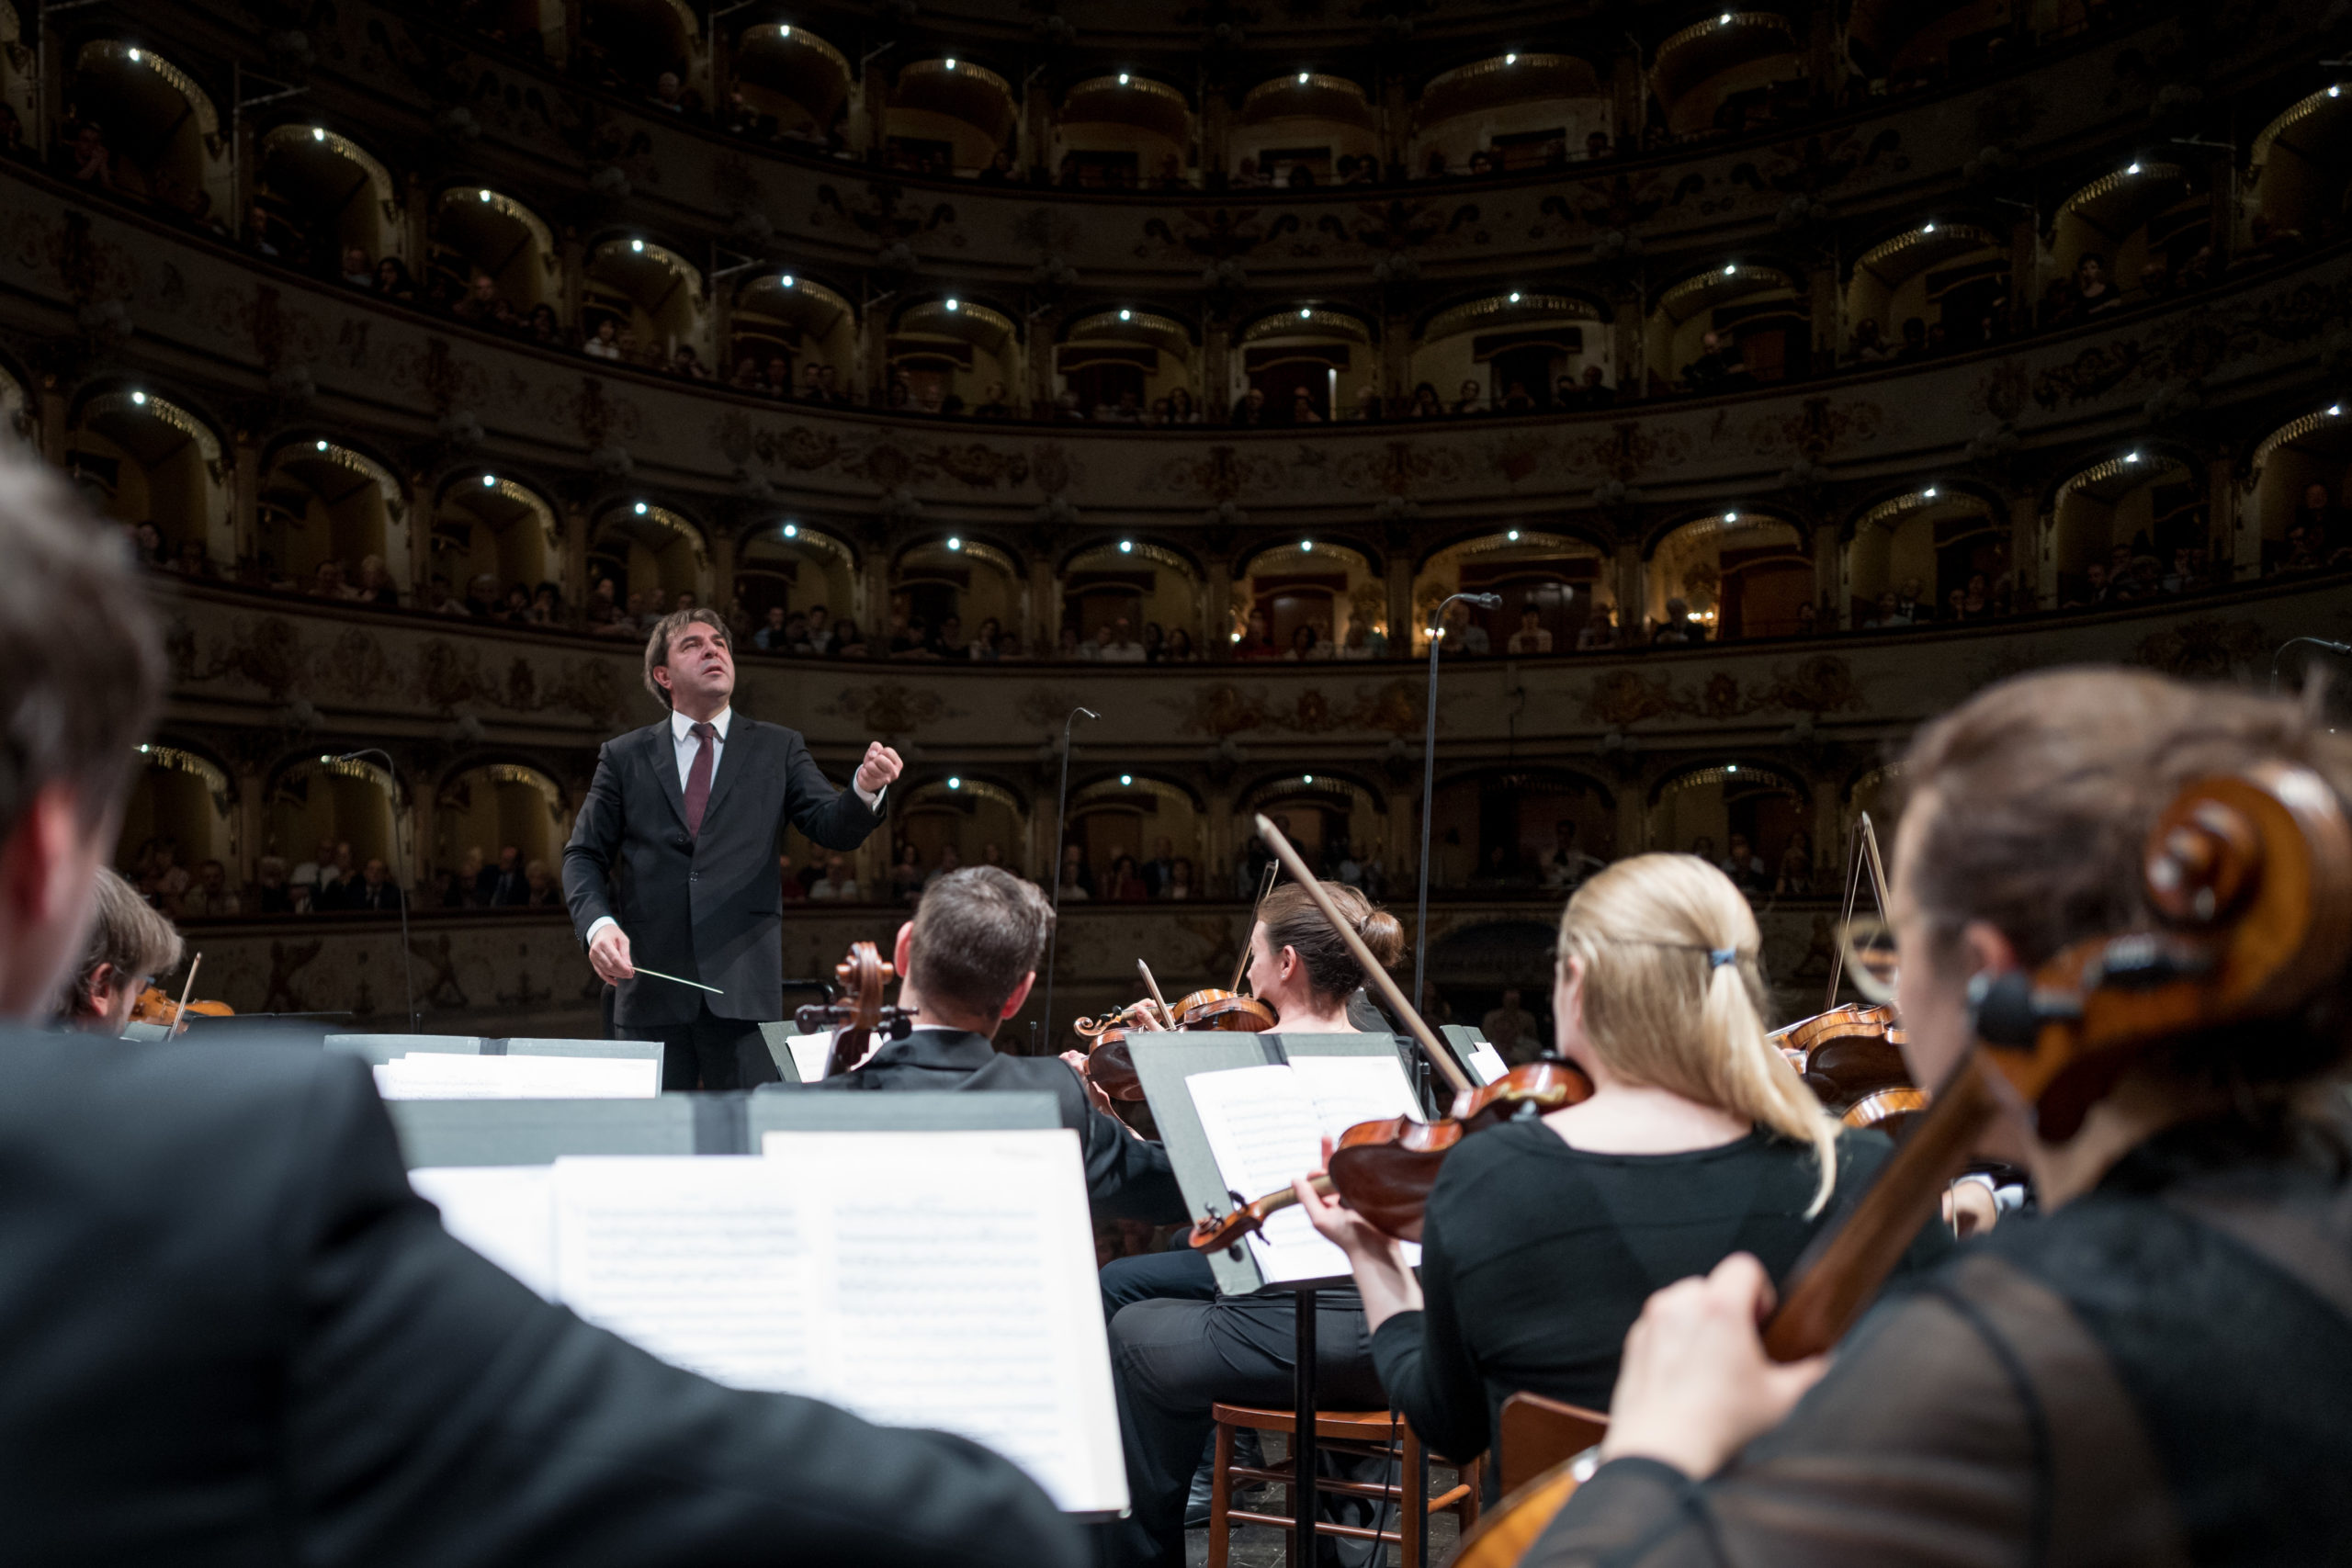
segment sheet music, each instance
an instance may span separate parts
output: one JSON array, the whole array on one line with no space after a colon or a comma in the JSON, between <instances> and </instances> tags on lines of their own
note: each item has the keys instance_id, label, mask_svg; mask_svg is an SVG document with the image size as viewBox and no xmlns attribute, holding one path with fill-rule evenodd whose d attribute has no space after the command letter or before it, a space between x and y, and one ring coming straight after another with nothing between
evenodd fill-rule
<instances>
[{"instance_id":1,"label":"sheet music","mask_svg":"<svg viewBox=\"0 0 2352 1568\"><path fill-rule=\"evenodd\" d=\"M583 1316L666 1360L737 1387L771 1391L811 1392L808 1283L812 1275L799 1196L787 1189L780 1168L755 1156L563 1158L554 1168L553 1233L558 1295Z\"/></svg>"},{"instance_id":2,"label":"sheet music","mask_svg":"<svg viewBox=\"0 0 2352 1568\"><path fill-rule=\"evenodd\" d=\"M1498 1081L1509 1073L1509 1066L1490 1043L1479 1040L1469 1047L1467 1061L1481 1088Z\"/></svg>"},{"instance_id":3,"label":"sheet music","mask_svg":"<svg viewBox=\"0 0 2352 1568\"><path fill-rule=\"evenodd\" d=\"M830 1261L813 1271L829 1293L814 1356L820 1380L809 1390L879 1423L938 1427L976 1440L1020 1464L1066 1511L1115 1513L1128 1503L1080 1148L1076 1134L1058 1128L1026 1132L767 1133L763 1145L792 1190L808 1196L812 1253Z\"/></svg>"},{"instance_id":4,"label":"sheet music","mask_svg":"<svg viewBox=\"0 0 2352 1568\"><path fill-rule=\"evenodd\" d=\"M380 1097L387 1099L652 1099L657 1093L659 1063L650 1058L639 1059L577 1056L502 1056L410 1052L373 1069Z\"/></svg>"},{"instance_id":5,"label":"sheet music","mask_svg":"<svg viewBox=\"0 0 2352 1568\"><path fill-rule=\"evenodd\" d=\"M1292 1058L1286 1066L1306 1091L1325 1136L1337 1140L1347 1129L1362 1122L1404 1116L1418 1121L1424 1117L1400 1060L1391 1052L1374 1055L1301 1055Z\"/></svg>"},{"instance_id":6,"label":"sheet music","mask_svg":"<svg viewBox=\"0 0 2352 1568\"><path fill-rule=\"evenodd\" d=\"M556 1295L551 1171L547 1166L474 1168L421 1168L409 1172L413 1188L440 1209L443 1224L449 1234L508 1271L542 1296L553 1301Z\"/></svg>"},{"instance_id":7,"label":"sheet music","mask_svg":"<svg viewBox=\"0 0 2352 1568\"><path fill-rule=\"evenodd\" d=\"M802 1083L806 1084L819 1082L825 1077L830 1059L831 1037L829 1033L794 1034L787 1038L787 1046Z\"/></svg>"}]
</instances>

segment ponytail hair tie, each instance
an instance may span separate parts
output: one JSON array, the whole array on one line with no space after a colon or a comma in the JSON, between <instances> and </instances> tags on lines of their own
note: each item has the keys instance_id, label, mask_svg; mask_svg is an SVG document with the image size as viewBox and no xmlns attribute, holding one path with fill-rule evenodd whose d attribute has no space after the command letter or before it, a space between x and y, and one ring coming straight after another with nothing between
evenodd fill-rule
<instances>
[{"instance_id":1,"label":"ponytail hair tie","mask_svg":"<svg viewBox=\"0 0 2352 1568\"><path fill-rule=\"evenodd\" d=\"M1707 956L1711 974L1716 969L1735 963L1738 957L1736 948L1708 949Z\"/></svg>"}]
</instances>

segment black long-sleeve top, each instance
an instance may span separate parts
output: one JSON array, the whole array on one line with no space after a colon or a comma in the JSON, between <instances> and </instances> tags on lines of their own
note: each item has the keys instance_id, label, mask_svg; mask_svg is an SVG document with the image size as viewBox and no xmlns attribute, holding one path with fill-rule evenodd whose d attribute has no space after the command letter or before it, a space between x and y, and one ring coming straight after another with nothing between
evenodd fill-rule
<instances>
[{"instance_id":1,"label":"black long-sleeve top","mask_svg":"<svg viewBox=\"0 0 2352 1568\"><path fill-rule=\"evenodd\" d=\"M1819 1178L1812 1149L1759 1131L1714 1148L1668 1155L1607 1155L1574 1149L1539 1120L1523 1121L1471 1138L1449 1156L1427 1203L1420 1276L1425 1310L1391 1316L1373 1336L1374 1357L1386 1393L1432 1450L1464 1461L1489 1449L1502 1400L1522 1390L1605 1411L1616 1378L1623 1338L1649 1294L1679 1279L1705 1272L1734 1251L1753 1252L1779 1283L1824 1219L1806 1217ZM1825 1216L1841 1212L1886 1159L1892 1145L1875 1132L1842 1135L1838 1183ZM1952 1243L1939 1221L1927 1226L1906 1262L1916 1267L1940 1258Z\"/></svg>"}]
</instances>

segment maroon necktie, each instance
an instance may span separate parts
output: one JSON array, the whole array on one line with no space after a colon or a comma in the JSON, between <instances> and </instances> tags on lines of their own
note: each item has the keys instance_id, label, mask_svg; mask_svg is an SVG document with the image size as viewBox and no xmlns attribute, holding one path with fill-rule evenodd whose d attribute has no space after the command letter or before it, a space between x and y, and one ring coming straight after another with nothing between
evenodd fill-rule
<instances>
[{"instance_id":1,"label":"maroon necktie","mask_svg":"<svg viewBox=\"0 0 2352 1568\"><path fill-rule=\"evenodd\" d=\"M716 729L709 722L696 722L691 726L690 732L700 742L690 769L684 790L684 809L689 834L698 835L709 798L714 763Z\"/></svg>"}]
</instances>

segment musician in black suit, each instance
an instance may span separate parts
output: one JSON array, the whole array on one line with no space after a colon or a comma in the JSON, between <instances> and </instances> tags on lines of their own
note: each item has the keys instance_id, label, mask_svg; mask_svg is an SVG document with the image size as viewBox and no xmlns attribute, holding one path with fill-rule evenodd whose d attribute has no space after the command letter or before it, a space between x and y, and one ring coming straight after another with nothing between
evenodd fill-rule
<instances>
[{"instance_id":1,"label":"musician in black suit","mask_svg":"<svg viewBox=\"0 0 2352 1568\"><path fill-rule=\"evenodd\" d=\"M662 1362L543 1300L449 1235L408 1183L390 1122L357 1059L273 1046L152 1044L33 1034L9 1022L0 1032L0 1511L8 1563L232 1565L287 1562L640 1568L729 1563L1080 1568L1080 1536L1012 1464L955 1437L878 1427L813 1400L729 1390ZM62 481L24 458L0 457L0 1021L43 1012L84 950L98 877L165 673L161 641L129 555Z\"/></svg>"},{"instance_id":2,"label":"musician in black suit","mask_svg":"<svg viewBox=\"0 0 2352 1568\"><path fill-rule=\"evenodd\" d=\"M893 962L901 980L899 1006L915 1009L914 1028L903 1039L885 1043L854 1070L811 1086L824 1091L1043 1090L1055 1095L1063 1125L1080 1134L1091 1199L1101 1213L1154 1224L1180 1224L1188 1213L1163 1145L1141 1138L1095 1100L1075 1069L1063 1059L1000 1055L990 1042L1002 1021L1019 1010L1034 987L1035 968L1055 915L1037 886L997 867L979 866L949 873L925 888L915 917L899 929Z\"/></svg>"},{"instance_id":3,"label":"musician in black suit","mask_svg":"<svg viewBox=\"0 0 2352 1568\"><path fill-rule=\"evenodd\" d=\"M872 743L847 793L834 791L797 731L731 713L736 674L728 631L715 611L688 609L665 617L648 637L644 683L672 713L664 721L606 742L563 855L563 886L573 919L597 975L619 987L614 1018L622 1037L662 1043L666 1089L730 1089L779 1079L757 1025L782 1018L781 890L776 845L786 822L826 849L856 848L882 819L885 792L903 766L895 750ZM653 969L718 988L716 994L637 974L639 955Z\"/></svg>"}]
</instances>

